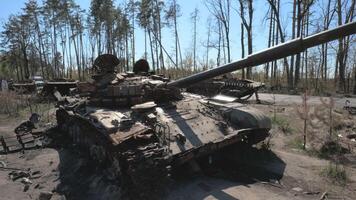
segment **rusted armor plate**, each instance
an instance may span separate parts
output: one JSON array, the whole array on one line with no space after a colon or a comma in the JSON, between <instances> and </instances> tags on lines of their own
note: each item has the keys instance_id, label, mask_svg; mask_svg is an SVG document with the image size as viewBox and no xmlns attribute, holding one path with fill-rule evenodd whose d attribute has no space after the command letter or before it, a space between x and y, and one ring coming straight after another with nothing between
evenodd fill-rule
<instances>
[{"instance_id":1,"label":"rusted armor plate","mask_svg":"<svg viewBox=\"0 0 356 200\"><path fill-rule=\"evenodd\" d=\"M109 136L111 139L113 143L113 145L119 145L120 143L129 139L132 137L138 136L140 135L147 134L151 132L151 129L141 123L136 122L135 124L126 129L120 130L120 129L113 133L109 134Z\"/></svg>"}]
</instances>

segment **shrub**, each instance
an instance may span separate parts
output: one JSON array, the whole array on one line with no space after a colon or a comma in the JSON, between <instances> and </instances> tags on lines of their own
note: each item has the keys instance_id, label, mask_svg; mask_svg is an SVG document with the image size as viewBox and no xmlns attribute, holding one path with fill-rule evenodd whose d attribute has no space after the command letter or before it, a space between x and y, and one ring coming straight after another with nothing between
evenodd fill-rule
<instances>
[{"instance_id":1,"label":"shrub","mask_svg":"<svg viewBox=\"0 0 356 200\"><path fill-rule=\"evenodd\" d=\"M343 165L338 165L340 164L330 162L328 166L322 170L321 174L328 178L334 182L338 183L342 185L345 185L347 181L347 174L345 169Z\"/></svg>"},{"instance_id":2,"label":"shrub","mask_svg":"<svg viewBox=\"0 0 356 200\"><path fill-rule=\"evenodd\" d=\"M289 145L291 148L304 150L304 144L302 139L297 137L297 138L294 139L289 142Z\"/></svg>"},{"instance_id":3,"label":"shrub","mask_svg":"<svg viewBox=\"0 0 356 200\"><path fill-rule=\"evenodd\" d=\"M275 126L276 124L280 130L285 134L289 134L293 133L294 130L293 129L290 125L290 124L287 119L276 116L272 118L272 122Z\"/></svg>"}]
</instances>

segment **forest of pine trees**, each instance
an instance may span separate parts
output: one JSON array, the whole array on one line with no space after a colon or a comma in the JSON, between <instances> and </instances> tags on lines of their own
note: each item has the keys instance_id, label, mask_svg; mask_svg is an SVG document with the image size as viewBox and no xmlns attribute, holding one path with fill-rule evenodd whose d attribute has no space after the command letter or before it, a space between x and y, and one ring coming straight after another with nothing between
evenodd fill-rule
<instances>
[{"instance_id":1,"label":"forest of pine trees","mask_svg":"<svg viewBox=\"0 0 356 200\"><path fill-rule=\"evenodd\" d=\"M271 47L295 38L303 37L353 21L355 17L355 0L288 0L288 2L279 0L262 0L267 7L263 24L255 18L255 6L258 0L204 0L202 7L197 8L191 13L183 13L178 0L123 0L115 2L111 0L91 0L90 9L84 10L73 0L27 0L20 13L12 15L5 21L0 37L0 77L12 78L18 81L22 81L35 74L41 75L46 79L66 78L84 80L88 78L93 61L97 55L108 53L118 56L121 60L121 71L131 70L134 61L143 58L148 59L154 71L168 75L175 78L233 61L231 57L242 58L254 53L256 44L254 40L258 34L256 27L264 25L268 33L265 46ZM352 93L356 94L356 53L355 36L349 36L305 51L301 53L263 65L257 68L250 68L236 73L239 77L262 81L274 88L288 90L302 88L312 89L319 93L331 92ZM181 48L181 44L180 19L184 15L193 28L191 35L191 47L188 53ZM238 47L241 51L241 55L233 55L231 40L238 40ZM163 42L164 30L169 30L171 39L169 45ZM137 45L135 40L138 33L143 34L144 44ZM210 14L208 19L199 18L201 9L207 10ZM206 23L207 32L200 31L197 24ZM232 35L231 27L239 28L239 35ZM144 55L137 55L137 48L143 49ZM290 13L288 20L282 13ZM199 31L202 36L197 37Z\"/></svg>"}]
</instances>

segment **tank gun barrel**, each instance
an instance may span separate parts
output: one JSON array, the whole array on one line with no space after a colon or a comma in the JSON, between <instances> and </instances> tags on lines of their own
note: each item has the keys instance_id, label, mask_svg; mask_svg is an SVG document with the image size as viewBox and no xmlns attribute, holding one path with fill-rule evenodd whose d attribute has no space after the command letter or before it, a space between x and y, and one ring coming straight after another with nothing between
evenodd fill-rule
<instances>
[{"instance_id":1,"label":"tank gun barrel","mask_svg":"<svg viewBox=\"0 0 356 200\"><path fill-rule=\"evenodd\" d=\"M350 23L340 26L330 30L323 31L307 37L303 38L297 38L292 40L267 49L250 55L248 57L208 70L173 81L166 84L170 87L174 87L183 88L191 85L195 83L209 79L220 75L249 67L256 66L292 55L299 53L309 48L343 37L351 35L356 33L356 22L350 22Z\"/></svg>"}]
</instances>

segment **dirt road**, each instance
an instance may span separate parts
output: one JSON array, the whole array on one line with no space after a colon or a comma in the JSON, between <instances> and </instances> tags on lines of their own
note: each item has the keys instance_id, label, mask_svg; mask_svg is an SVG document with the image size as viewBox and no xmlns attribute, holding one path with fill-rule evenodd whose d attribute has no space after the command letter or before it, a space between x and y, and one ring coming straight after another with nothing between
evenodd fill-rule
<instances>
[{"instance_id":1,"label":"dirt road","mask_svg":"<svg viewBox=\"0 0 356 200\"><path fill-rule=\"evenodd\" d=\"M272 103L275 101L278 105L287 105L300 104L302 101L302 97L299 95L295 95L277 94L263 93L259 93L259 96L260 100ZM350 100L351 106L356 106L356 98L337 97L333 97L335 104L336 107L341 108L345 105L346 100ZM311 104L319 104L321 103L320 98L319 96L309 96L308 102ZM251 100L256 100L254 94ZM324 99L328 100L328 97L324 97Z\"/></svg>"}]
</instances>

